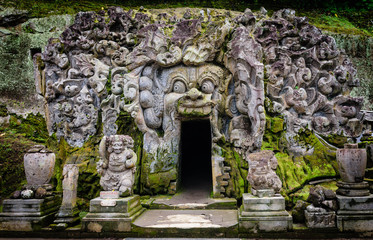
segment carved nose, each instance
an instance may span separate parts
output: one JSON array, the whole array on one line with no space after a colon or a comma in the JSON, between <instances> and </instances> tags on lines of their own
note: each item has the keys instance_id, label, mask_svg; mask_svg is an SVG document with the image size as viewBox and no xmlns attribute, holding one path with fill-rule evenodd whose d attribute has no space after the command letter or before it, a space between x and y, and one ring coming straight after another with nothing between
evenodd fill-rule
<instances>
[{"instance_id":1,"label":"carved nose","mask_svg":"<svg viewBox=\"0 0 373 240\"><path fill-rule=\"evenodd\" d=\"M196 88L192 88L187 94L186 99L189 99L194 101L197 100L203 99L202 93L198 90Z\"/></svg>"}]
</instances>

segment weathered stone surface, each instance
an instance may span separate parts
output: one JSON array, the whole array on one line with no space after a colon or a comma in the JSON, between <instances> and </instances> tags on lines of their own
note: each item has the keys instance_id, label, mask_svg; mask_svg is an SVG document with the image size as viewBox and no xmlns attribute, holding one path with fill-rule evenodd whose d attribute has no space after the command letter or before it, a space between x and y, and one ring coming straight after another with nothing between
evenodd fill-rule
<instances>
[{"instance_id":1,"label":"weathered stone surface","mask_svg":"<svg viewBox=\"0 0 373 240\"><path fill-rule=\"evenodd\" d=\"M305 213L306 207L310 204L306 202L301 200L298 200L296 203L295 207L292 210L291 214L294 222L297 223L304 223L305 221Z\"/></svg>"},{"instance_id":2,"label":"weathered stone surface","mask_svg":"<svg viewBox=\"0 0 373 240\"><path fill-rule=\"evenodd\" d=\"M90 203L90 213L111 213L126 214L127 218L133 214L133 210L139 210L137 209L140 205L140 197L138 196L133 196L131 197L122 198L116 199L108 199L96 198L91 200ZM115 203L110 206L108 206L109 201L111 201Z\"/></svg>"},{"instance_id":3,"label":"weathered stone surface","mask_svg":"<svg viewBox=\"0 0 373 240\"><path fill-rule=\"evenodd\" d=\"M90 201L90 212L83 218L82 223L82 230L90 232L130 232L132 228L131 223L134 219L144 211L140 203L140 197L137 195L125 198L113 199L106 199L96 198ZM106 203L110 202L110 204Z\"/></svg>"},{"instance_id":4,"label":"weathered stone surface","mask_svg":"<svg viewBox=\"0 0 373 240\"><path fill-rule=\"evenodd\" d=\"M237 226L237 210L213 210L149 210L142 215L134 221L133 225L147 229L154 229L156 228L164 230L162 231L167 231L167 229L190 229L195 228L197 229L201 228L206 230L208 228L217 229L234 227Z\"/></svg>"},{"instance_id":5,"label":"weathered stone surface","mask_svg":"<svg viewBox=\"0 0 373 240\"><path fill-rule=\"evenodd\" d=\"M367 154L366 149L358 149L358 144L345 144L343 149L337 149L337 158L338 166L342 181L338 182L337 185L339 188L337 191L338 194L347 196L351 197L370 196L369 188L369 184L363 181L365 175L365 171L367 163Z\"/></svg>"},{"instance_id":6,"label":"weathered stone surface","mask_svg":"<svg viewBox=\"0 0 373 240\"><path fill-rule=\"evenodd\" d=\"M55 163L55 154L47 149L45 146L40 145L36 145L24 155L24 166L26 174L27 184L33 186L40 186L46 184L48 184L53 174L54 167Z\"/></svg>"},{"instance_id":7,"label":"weathered stone surface","mask_svg":"<svg viewBox=\"0 0 373 240\"><path fill-rule=\"evenodd\" d=\"M336 226L336 215L334 211L321 211L319 212L309 211L307 207L307 210L305 210L305 215L306 223L307 227L312 228L335 228Z\"/></svg>"},{"instance_id":8,"label":"weathered stone surface","mask_svg":"<svg viewBox=\"0 0 373 240\"><path fill-rule=\"evenodd\" d=\"M240 210L239 215L239 231L242 232L256 233L261 232L273 232L288 231L292 229L292 218L289 213L285 209L285 199L279 193L271 197L260 197L254 196L250 194L243 194L243 205Z\"/></svg>"},{"instance_id":9,"label":"weathered stone surface","mask_svg":"<svg viewBox=\"0 0 373 240\"><path fill-rule=\"evenodd\" d=\"M339 52L333 39L308 23L306 18L296 17L293 10L281 10L268 17L265 11L253 14L249 9L240 15L217 15L211 12L196 16L190 13L180 16L165 18L131 10L127 12L120 8L112 7L107 11L79 13L73 25L66 29L59 39L50 40L36 70L42 94L46 100L46 111L50 133L55 132L59 138L64 137L71 146L81 146L88 138L96 133L98 112L102 110L102 120L105 136L114 135L117 131L116 121L120 112L124 111L133 118L139 130L144 134L143 141L144 154L141 186L145 193L175 193L179 184L178 170L179 166L180 125L182 121L203 118L211 121L213 149L217 149L220 140L227 140L245 160L247 154L260 150L265 127L264 84L266 79L268 113L274 116L282 115L286 129L285 136L289 151L295 155L310 154L315 150L299 143L297 134L308 129L313 129L322 135L337 134L357 137L362 130L357 115L361 107L361 99L348 96L352 88L359 84L355 76L356 71L346 57ZM224 170L227 164L224 160L221 164L214 164L214 196L230 195L230 186L241 180L236 171L233 177Z\"/></svg>"},{"instance_id":10,"label":"weathered stone surface","mask_svg":"<svg viewBox=\"0 0 373 240\"><path fill-rule=\"evenodd\" d=\"M278 193L282 187L282 183L278 176L276 175L275 171L278 165L277 160L272 151L268 150L264 150L260 152L248 154L247 158L249 163L249 169L247 178L252 188L253 194L260 197L264 196L269 197L273 196L274 193Z\"/></svg>"},{"instance_id":11,"label":"weathered stone surface","mask_svg":"<svg viewBox=\"0 0 373 240\"><path fill-rule=\"evenodd\" d=\"M338 195L337 196L339 207L339 211L364 211L368 212L373 213L373 195L358 197L350 197Z\"/></svg>"},{"instance_id":12,"label":"weathered stone surface","mask_svg":"<svg viewBox=\"0 0 373 240\"><path fill-rule=\"evenodd\" d=\"M243 197L243 206L244 211L248 212L253 211L281 211L285 210L285 199L279 194L277 194L271 197L256 197L250 194L244 194Z\"/></svg>"},{"instance_id":13,"label":"weathered stone surface","mask_svg":"<svg viewBox=\"0 0 373 240\"><path fill-rule=\"evenodd\" d=\"M63 191L63 197L61 206L56 216L57 219L53 222L57 224L61 223L65 223L65 228L79 220L78 211L76 203L77 199L77 192L79 172L79 167L75 164L65 164L63 170L63 174L64 178L62 183ZM59 227L62 228L62 225Z\"/></svg>"},{"instance_id":14,"label":"weathered stone surface","mask_svg":"<svg viewBox=\"0 0 373 240\"><path fill-rule=\"evenodd\" d=\"M134 141L130 136L124 135L114 135L110 136L106 136L101 140L100 147L99 151L101 158L97 165L97 169L98 173L102 175L100 182L105 191L118 191L122 195L130 195L133 193L132 188L133 188L137 157L136 153L132 150Z\"/></svg>"},{"instance_id":15,"label":"weathered stone surface","mask_svg":"<svg viewBox=\"0 0 373 240\"><path fill-rule=\"evenodd\" d=\"M337 149L337 160L342 181L349 183L357 183L362 182L365 174L365 170L367 162L367 154L365 149L358 149L358 144L345 144L344 149Z\"/></svg>"},{"instance_id":16,"label":"weathered stone surface","mask_svg":"<svg viewBox=\"0 0 373 240\"><path fill-rule=\"evenodd\" d=\"M43 227L48 226L52 222L57 211L61 203L61 197L57 195L53 196L49 196L44 199L7 199L3 201L3 211L0 215L0 231L32 231L39 230Z\"/></svg>"},{"instance_id":17,"label":"weathered stone surface","mask_svg":"<svg viewBox=\"0 0 373 240\"><path fill-rule=\"evenodd\" d=\"M373 230L373 214L361 214L357 213L357 214L342 215L338 214L337 217L337 227L339 231L344 232L350 232L348 231L357 232L372 232Z\"/></svg>"}]
</instances>

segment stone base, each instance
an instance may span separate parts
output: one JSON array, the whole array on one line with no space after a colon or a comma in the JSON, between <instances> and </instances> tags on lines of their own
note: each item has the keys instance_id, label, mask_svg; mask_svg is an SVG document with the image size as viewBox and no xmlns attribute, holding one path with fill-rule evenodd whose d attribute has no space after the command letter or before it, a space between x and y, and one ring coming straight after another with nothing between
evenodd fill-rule
<instances>
[{"instance_id":1,"label":"stone base","mask_svg":"<svg viewBox=\"0 0 373 240\"><path fill-rule=\"evenodd\" d=\"M340 195L352 197L367 196L369 196L370 192L369 189L369 185L367 182L353 183L348 183L340 181L338 182L337 183L338 188L336 192L336 193Z\"/></svg>"},{"instance_id":2,"label":"stone base","mask_svg":"<svg viewBox=\"0 0 373 240\"><path fill-rule=\"evenodd\" d=\"M357 215L341 215L337 214L337 227L339 231L343 232L347 231L360 232L373 232L373 214L365 215L355 214Z\"/></svg>"},{"instance_id":3,"label":"stone base","mask_svg":"<svg viewBox=\"0 0 373 240\"><path fill-rule=\"evenodd\" d=\"M82 230L90 232L130 232L132 228L131 226L131 222L144 211L140 203L140 197L136 195L130 197L114 199L108 199L96 198L90 201L90 211L82 221Z\"/></svg>"},{"instance_id":4,"label":"stone base","mask_svg":"<svg viewBox=\"0 0 373 240\"><path fill-rule=\"evenodd\" d=\"M265 197L261 198L254 196L250 194L243 194L243 205L240 210L239 217L239 231L247 233L268 232L278 232L292 230L292 218L290 214L285 210L285 199L281 195L277 194L272 197Z\"/></svg>"},{"instance_id":5,"label":"stone base","mask_svg":"<svg viewBox=\"0 0 373 240\"><path fill-rule=\"evenodd\" d=\"M326 212L312 212L305 210L305 215L306 223L307 227L312 228L335 228L336 226L336 215L334 211Z\"/></svg>"},{"instance_id":6,"label":"stone base","mask_svg":"<svg viewBox=\"0 0 373 240\"><path fill-rule=\"evenodd\" d=\"M80 218L79 215L79 211L76 207L72 209L60 209L56 215L56 218L51 226L53 229L58 230L63 230L67 228L75 225L79 222Z\"/></svg>"},{"instance_id":7,"label":"stone base","mask_svg":"<svg viewBox=\"0 0 373 240\"><path fill-rule=\"evenodd\" d=\"M341 231L368 232L373 232L373 195L362 197L349 197L337 195L337 199L339 204L339 209L337 213L337 228Z\"/></svg>"},{"instance_id":8,"label":"stone base","mask_svg":"<svg viewBox=\"0 0 373 240\"><path fill-rule=\"evenodd\" d=\"M3 211L0 215L0 231L34 231L39 230L44 227L49 225L53 220L61 202L61 196L50 196L43 199L8 199L4 200L3 205Z\"/></svg>"}]
</instances>

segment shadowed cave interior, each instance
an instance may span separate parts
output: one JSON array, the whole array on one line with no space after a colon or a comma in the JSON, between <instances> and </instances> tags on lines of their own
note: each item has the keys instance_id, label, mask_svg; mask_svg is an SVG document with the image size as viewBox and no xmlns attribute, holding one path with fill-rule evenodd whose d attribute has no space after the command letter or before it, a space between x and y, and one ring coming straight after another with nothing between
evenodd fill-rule
<instances>
[{"instance_id":1,"label":"shadowed cave interior","mask_svg":"<svg viewBox=\"0 0 373 240\"><path fill-rule=\"evenodd\" d=\"M209 195L212 190L212 177L211 154L211 128L209 120L195 120L191 121L186 121L182 122L181 131L181 156L180 158L181 162L180 166L181 180L181 189L184 191L205 194Z\"/></svg>"}]
</instances>

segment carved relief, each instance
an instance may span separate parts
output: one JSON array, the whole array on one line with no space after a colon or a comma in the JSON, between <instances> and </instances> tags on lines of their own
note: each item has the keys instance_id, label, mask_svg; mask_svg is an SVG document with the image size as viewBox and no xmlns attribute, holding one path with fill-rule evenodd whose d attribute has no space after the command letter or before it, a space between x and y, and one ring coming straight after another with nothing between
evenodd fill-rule
<instances>
[{"instance_id":1,"label":"carved relief","mask_svg":"<svg viewBox=\"0 0 373 240\"><path fill-rule=\"evenodd\" d=\"M149 161L149 173L154 173L178 167L178 160L181 122L188 119L205 118L211 121L213 146L221 140L230 142L237 152L247 160L247 154L260 150L265 127L266 112L284 117L286 124L286 138L295 152L308 151L297 145L294 137L301 129L311 128L322 135L339 133L348 136L358 136L360 129L357 114L361 106L361 99L347 97L353 87L357 86L359 82L355 76L356 71L347 58L338 51L334 39L323 34L319 29L310 25L305 17L296 17L294 11L286 9L274 13L272 17L268 17L265 10L255 14L248 9L242 14L232 13L232 16L211 13L195 16L189 12L180 19L163 14L153 15L111 7L107 11L80 13L76 16L74 24L64 31L59 39L51 39L42 55L43 65L37 68L41 91L45 98L48 127L50 133L56 132L58 138L64 137L70 145L81 147L86 140L97 132L97 120L102 119L104 136L116 135L117 131L116 121L120 112L125 111L133 118L139 130L144 134L143 148Z\"/></svg>"}]
</instances>

